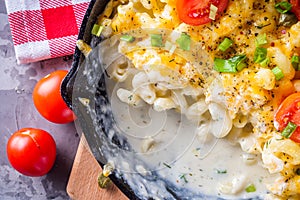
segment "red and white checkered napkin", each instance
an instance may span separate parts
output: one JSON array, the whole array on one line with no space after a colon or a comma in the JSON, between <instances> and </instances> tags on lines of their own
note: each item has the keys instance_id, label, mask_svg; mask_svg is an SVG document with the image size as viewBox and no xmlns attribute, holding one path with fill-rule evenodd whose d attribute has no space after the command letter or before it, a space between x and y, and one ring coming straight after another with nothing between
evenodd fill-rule
<instances>
[{"instance_id":1,"label":"red and white checkered napkin","mask_svg":"<svg viewBox=\"0 0 300 200\"><path fill-rule=\"evenodd\" d=\"M15 50L17 61L19 63L26 63L73 54L79 29L90 0L6 0L6 4Z\"/></svg>"}]
</instances>

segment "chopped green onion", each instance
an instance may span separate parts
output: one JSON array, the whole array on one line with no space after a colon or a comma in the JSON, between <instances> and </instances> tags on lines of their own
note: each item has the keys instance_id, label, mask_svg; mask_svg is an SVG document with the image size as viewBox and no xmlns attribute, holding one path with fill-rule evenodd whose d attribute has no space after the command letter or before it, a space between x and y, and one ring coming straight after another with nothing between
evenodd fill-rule
<instances>
[{"instance_id":1,"label":"chopped green onion","mask_svg":"<svg viewBox=\"0 0 300 200\"><path fill-rule=\"evenodd\" d=\"M264 61L267 57L267 49L262 47L256 47L254 55L254 62L256 63L260 63Z\"/></svg>"},{"instance_id":2,"label":"chopped green onion","mask_svg":"<svg viewBox=\"0 0 300 200\"><path fill-rule=\"evenodd\" d=\"M168 164L164 162L163 165L164 165L168 168L170 168L172 167Z\"/></svg>"},{"instance_id":3,"label":"chopped green onion","mask_svg":"<svg viewBox=\"0 0 300 200\"><path fill-rule=\"evenodd\" d=\"M261 66L266 67L270 62L269 56L268 58L267 55L267 49L262 47L258 47L261 45L267 43L266 37L264 40L264 37L266 36L261 36L261 38L258 37L256 40L257 47L256 47L254 55L254 61L255 63L259 63Z\"/></svg>"},{"instance_id":4,"label":"chopped green onion","mask_svg":"<svg viewBox=\"0 0 300 200\"><path fill-rule=\"evenodd\" d=\"M225 169L218 169L216 170L218 174L226 174L227 172L227 170Z\"/></svg>"},{"instance_id":5,"label":"chopped green onion","mask_svg":"<svg viewBox=\"0 0 300 200\"><path fill-rule=\"evenodd\" d=\"M120 40L128 42L132 42L136 39L132 36L127 34L126 35L122 35L120 39Z\"/></svg>"},{"instance_id":6,"label":"chopped green onion","mask_svg":"<svg viewBox=\"0 0 300 200\"><path fill-rule=\"evenodd\" d=\"M243 62L246 60L246 56L244 55L238 55L226 60L225 59L217 58L214 59L214 69L219 72L222 72L235 73L238 71L242 70L247 65Z\"/></svg>"},{"instance_id":7,"label":"chopped green onion","mask_svg":"<svg viewBox=\"0 0 300 200\"><path fill-rule=\"evenodd\" d=\"M235 56L229 59L229 61L235 64L236 65L236 69L239 71L240 71L244 68L246 67L246 63L244 62L246 59L247 58L246 55L239 55Z\"/></svg>"},{"instance_id":8,"label":"chopped green onion","mask_svg":"<svg viewBox=\"0 0 300 200\"><path fill-rule=\"evenodd\" d=\"M224 52L225 51L233 44L233 41L227 38L225 38L218 47L218 49L219 49Z\"/></svg>"},{"instance_id":9,"label":"chopped green onion","mask_svg":"<svg viewBox=\"0 0 300 200\"><path fill-rule=\"evenodd\" d=\"M270 62L270 58L268 57L267 56L264 60L259 63L260 65L264 67L268 66L268 65Z\"/></svg>"},{"instance_id":10,"label":"chopped green onion","mask_svg":"<svg viewBox=\"0 0 300 200\"><path fill-rule=\"evenodd\" d=\"M219 72L221 72L236 73L237 71L236 66L227 60L226 60L219 58L215 58L214 61L214 69Z\"/></svg>"},{"instance_id":11,"label":"chopped green onion","mask_svg":"<svg viewBox=\"0 0 300 200\"><path fill-rule=\"evenodd\" d=\"M236 67L237 71L240 71L246 67L248 65L244 62L239 62L241 63L238 63Z\"/></svg>"},{"instance_id":12,"label":"chopped green onion","mask_svg":"<svg viewBox=\"0 0 300 200\"><path fill-rule=\"evenodd\" d=\"M214 6L216 5L211 4L210 7L209 19L215 20L216 14L217 16L218 7Z\"/></svg>"},{"instance_id":13,"label":"chopped green onion","mask_svg":"<svg viewBox=\"0 0 300 200\"><path fill-rule=\"evenodd\" d=\"M179 176L179 178L184 180L185 183L188 183L188 181L186 177L186 174L183 174Z\"/></svg>"},{"instance_id":14,"label":"chopped green onion","mask_svg":"<svg viewBox=\"0 0 300 200\"><path fill-rule=\"evenodd\" d=\"M277 66L272 69L273 74L274 72L275 78L277 81L283 78L284 76L284 75L281 69Z\"/></svg>"},{"instance_id":15,"label":"chopped green onion","mask_svg":"<svg viewBox=\"0 0 300 200\"><path fill-rule=\"evenodd\" d=\"M256 186L255 188L254 184L252 184L248 185L245 189L245 191L248 193L257 191L256 190Z\"/></svg>"},{"instance_id":16,"label":"chopped green onion","mask_svg":"<svg viewBox=\"0 0 300 200\"><path fill-rule=\"evenodd\" d=\"M293 66L295 69L295 70L299 70L300 64L300 56L294 55L293 55L291 59L291 62Z\"/></svg>"},{"instance_id":17,"label":"chopped green onion","mask_svg":"<svg viewBox=\"0 0 300 200\"><path fill-rule=\"evenodd\" d=\"M280 2L276 4L275 5L275 9L280 13L286 13L291 10L292 6L289 2L283 1L284 2Z\"/></svg>"},{"instance_id":18,"label":"chopped green onion","mask_svg":"<svg viewBox=\"0 0 300 200\"><path fill-rule=\"evenodd\" d=\"M92 32L91 33L96 36L99 37L100 36L102 32L104 27L100 25L96 24L95 23L92 29Z\"/></svg>"},{"instance_id":19,"label":"chopped green onion","mask_svg":"<svg viewBox=\"0 0 300 200\"><path fill-rule=\"evenodd\" d=\"M150 35L151 39L151 45L154 47L161 47L163 46L162 39L162 34L152 34Z\"/></svg>"},{"instance_id":20,"label":"chopped green onion","mask_svg":"<svg viewBox=\"0 0 300 200\"><path fill-rule=\"evenodd\" d=\"M283 131L281 135L286 138L289 138L293 133L296 129L297 127L297 125L291 122L290 121Z\"/></svg>"},{"instance_id":21,"label":"chopped green onion","mask_svg":"<svg viewBox=\"0 0 300 200\"><path fill-rule=\"evenodd\" d=\"M176 41L180 48L180 49L184 50L189 51L190 49L191 40L189 35L185 33L182 33L181 35Z\"/></svg>"},{"instance_id":22,"label":"chopped green onion","mask_svg":"<svg viewBox=\"0 0 300 200\"><path fill-rule=\"evenodd\" d=\"M266 33L260 35L258 35L255 40L256 44L256 46L258 46L262 45L267 44L267 40Z\"/></svg>"}]
</instances>

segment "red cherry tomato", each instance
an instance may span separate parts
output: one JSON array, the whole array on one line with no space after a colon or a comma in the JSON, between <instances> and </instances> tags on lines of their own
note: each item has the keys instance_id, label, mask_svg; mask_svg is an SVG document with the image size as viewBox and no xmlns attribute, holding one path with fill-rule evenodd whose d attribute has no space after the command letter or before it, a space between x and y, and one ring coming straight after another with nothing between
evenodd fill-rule
<instances>
[{"instance_id":1,"label":"red cherry tomato","mask_svg":"<svg viewBox=\"0 0 300 200\"><path fill-rule=\"evenodd\" d=\"M300 0L290 0L291 5L292 3L292 7L291 11L297 16L298 20L300 20Z\"/></svg>"},{"instance_id":2,"label":"red cherry tomato","mask_svg":"<svg viewBox=\"0 0 300 200\"><path fill-rule=\"evenodd\" d=\"M196 26L199 25L205 24L213 20L209 18L211 4L212 4L218 8L216 15L216 18L218 18L222 12L226 9L228 4L228 0L177 0L176 5L177 10L179 18L179 19L187 24Z\"/></svg>"},{"instance_id":3,"label":"red cherry tomato","mask_svg":"<svg viewBox=\"0 0 300 200\"><path fill-rule=\"evenodd\" d=\"M33 101L35 106L41 115L48 120L54 123L62 124L71 122L74 120L75 116L70 108L66 104L62 98L60 93L60 89L61 83L64 78L68 72L65 70L59 70L51 73L38 81L33 91Z\"/></svg>"},{"instance_id":4,"label":"red cherry tomato","mask_svg":"<svg viewBox=\"0 0 300 200\"><path fill-rule=\"evenodd\" d=\"M275 126L279 131L283 131L289 122L291 122L297 125L296 129L290 137L290 139L296 142L300 143L300 93L295 93L290 95L286 98L284 100L280 105L278 109L275 114Z\"/></svg>"},{"instance_id":5,"label":"red cherry tomato","mask_svg":"<svg viewBox=\"0 0 300 200\"><path fill-rule=\"evenodd\" d=\"M54 140L51 135L47 132L43 130L31 128L23 128L13 134L8 141L7 146L7 153L8 159L11 164L16 170L25 175L30 176L42 176L49 172L53 165L55 161L56 155L56 145Z\"/></svg>"}]
</instances>

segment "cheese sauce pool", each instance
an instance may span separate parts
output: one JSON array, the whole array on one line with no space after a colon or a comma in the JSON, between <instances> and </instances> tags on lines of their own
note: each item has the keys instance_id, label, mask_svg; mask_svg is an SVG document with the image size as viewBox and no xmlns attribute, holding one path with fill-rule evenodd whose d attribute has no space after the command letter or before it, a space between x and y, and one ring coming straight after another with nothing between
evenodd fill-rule
<instances>
[{"instance_id":1,"label":"cheese sauce pool","mask_svg":"<svg viewBox=\"0 0 300 200\"><path fill-rule=\"evenodd\" d=\"M207 124L200 128L194 124L184 116L175 111L158 112L153 110L150 105L144 105L138 108L134 108L120 101L116 95L117 88L122 88L127 83L116 84L116 82L108 79L106 83L111 99L111 105L117 125L132 147L134 152L134 156L120 160L120 157L109 156L108 161L113 163L117 170L126 175L126 180L135 192L141 190L139 183L144 183L144 180L130 175L137 171L145 176L149 176L148 172L155 172L167 182L169 182L179 188L184 188L189 190L196 194L213 195L209 198L220 197L226 199L241 199L257 197L263 198L267 192L265 184L270 183L275 179L262 166L261 160L258 155L254 155L250 156L241 150L240 146L232 140L216 138L206 131ZM155 198L156 194L151 192L151 186L145 185L147 189L144 197L150 196ZM137 167L132 159L141 159L146 165ZM255 186L255 191L247 192L246 188L251 186ZM208 134L204 138L201 134Z\"/></svg>"}]
</instances>

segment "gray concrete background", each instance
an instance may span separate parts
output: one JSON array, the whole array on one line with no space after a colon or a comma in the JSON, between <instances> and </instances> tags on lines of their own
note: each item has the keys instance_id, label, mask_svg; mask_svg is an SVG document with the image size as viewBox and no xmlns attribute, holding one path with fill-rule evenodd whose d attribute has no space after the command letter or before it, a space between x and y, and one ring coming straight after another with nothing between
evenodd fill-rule
<instances>
[{"instance_id":1,"label":"gray concrete background","mask_svg":"<svg viewBox=\"0 0 300 200\"><path fill-rule=\"evenodd\" d=\"M66 192L66 186L73 162L79 140L78 134L73 123L62 125L53 124L41 117L34 107L32 100L32 91L36 83L40 78L53 71L59 69L68 69L72 62L70 57L54 59L23 65L17 65L5 6L4 0L0 0L0 138L0 166L0 199L6 200L13 199L32 199L36 200L51 199L60 200L69 198ZM11 134L20 128L34 127L46 130L54 137L57 147L57 156L55 164L50 173L42 177L30 177L24 176L13 169L7 160L6 151L6 144Z\"/></svg>"}]
</instances>

